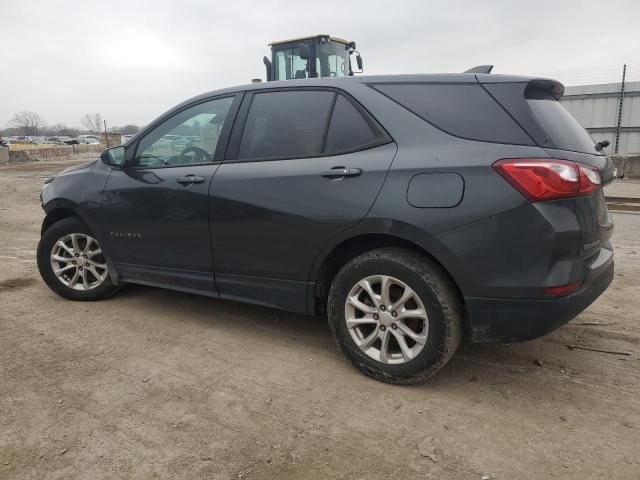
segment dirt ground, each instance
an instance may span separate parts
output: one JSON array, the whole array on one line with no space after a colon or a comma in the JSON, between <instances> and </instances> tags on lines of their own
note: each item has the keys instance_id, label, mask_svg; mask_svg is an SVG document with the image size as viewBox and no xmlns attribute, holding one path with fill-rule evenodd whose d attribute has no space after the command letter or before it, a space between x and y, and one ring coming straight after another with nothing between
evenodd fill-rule
<instances>
[{"instance_id":1,"label":"dirt ground","mask_svg":"<svg viewBox=\"0 0 640 480\"><path fill-rule=\"evenodd\" d=\"M540 340L514 345L464 345L449 365L428 383L410 387L389 386L362 376L337 352L325 321L268 309L150 288L128 286L110 300L94 303L75 303L58 298L40 280L34 256L43 214L37 196L44 178L71 164L41 163L0 166L0 401L0 478L32 479L173 478L242 479L378 479L388 478L479 479L484 475L492 479L639 479L640 471L640 214L614 214L617 274L613 285L594 305L569 324ZM566 348L573 344L631 353L619 355Z\"/></svg>"}]
</instances>

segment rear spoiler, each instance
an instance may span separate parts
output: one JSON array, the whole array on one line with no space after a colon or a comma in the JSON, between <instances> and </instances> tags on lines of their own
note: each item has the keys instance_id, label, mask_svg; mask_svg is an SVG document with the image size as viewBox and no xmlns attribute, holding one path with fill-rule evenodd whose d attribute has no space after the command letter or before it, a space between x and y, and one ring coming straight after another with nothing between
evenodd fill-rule
<instances>
[{"instance_id":1,"label":"rear spoiler","mask_svg":"<svg viewBox=\"0 0 640 480\"><path fill-rule=\"evenodd\" d=\"M533 79L529 81L527 88L532 89L541 90L553 96L557 101L563 96L564 92L564 86L559 82L554 80L546 79ZM526 97L526 91L525 94Z\"/></svg>"},{"instance_id":2,"label":"rear spoiler","mask_svg":"<svg viewBox=\"0 0 640 480\"><path fill-rule=\"evenodd\" d=\"M535 89L543 91L553 96L557 101L564 95L564 87L561 83L554 80L546 79L537 79L535 78L528 81L527 87L531 89ZM465 71L462 73L483 74L490 74L493 69L494 65L479 65Z\"/></svg>"}]
</instances>

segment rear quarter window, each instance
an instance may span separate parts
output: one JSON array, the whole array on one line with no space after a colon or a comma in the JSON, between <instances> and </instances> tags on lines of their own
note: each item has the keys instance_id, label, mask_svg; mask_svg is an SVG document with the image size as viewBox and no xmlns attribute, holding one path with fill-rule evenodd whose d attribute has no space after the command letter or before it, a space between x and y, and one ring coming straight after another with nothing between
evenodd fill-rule
<instances>
[{"instance_id":1,"label":"rear quarter window","mask_svg":"<svg viewBox=\"0 0 640 480\"><path fill-rule=\"evenodd\" d=\"M498 143L525 145L535 145L531 138L479 84L436 84L419 83L415 84L374 84L374 88L431 124L449 134L467 139Z\"/></svg>"},{"instance_id":2,"label":"rear quarter window","mask_svg":"<svg viewBox=\"0 0 640 480\"><path fill-rule=\"evenodd\" d=\"M365 118L356 108L353 104L342 95L338 95L334 108L329 129L328 129L324 153L327 154L336 154L363 149L369 148L380 145L389 141L388 137L384 134L371 118Z\"/></svg>"}]
</instances>

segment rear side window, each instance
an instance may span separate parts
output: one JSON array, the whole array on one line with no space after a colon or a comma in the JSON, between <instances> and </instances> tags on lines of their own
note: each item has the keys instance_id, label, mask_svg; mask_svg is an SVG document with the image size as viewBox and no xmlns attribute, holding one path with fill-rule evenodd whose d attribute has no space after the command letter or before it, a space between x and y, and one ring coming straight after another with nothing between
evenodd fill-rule
<instances>
[{"instance_id":1,"label":"rear side window","mask_svg":"<svg viewBox=\"0 0 640 480\"><path fill-rule=\"evenodd\" d=\"M239 150L238 159L292 158L319 155L322 151L325 131L335 93L327 91L301 91L261 92L254 95L244 128Z\"/></svg>"},{"instance_id":2,"label":"rear side window","mask_svg":"<svg viewBox=\"0 0 640 480\"><path fill-rule=\"evenodd\" d=\"M347 151L366 148L380 144L387 138L359 112L353 104L342 95L338 95L333 112L329 129L327 135L325 149L325 154L336 154Z\"/></svg>"},{"instance_id":3,"label":"rear side window","mask_svg":"<svg viewBox=\"0 0 640 480\"><path fill-rule=\"evenodd\" d=\"M424 84L381 84L373 85L376 89L436 127L452 135L472 140L523 145L533 145L533 141L526 133L479 84Z\"/></svg>"},{"instance_id":4,"label":"rear side window","mask_svg":"<svg viewBox=\"0 0 640 480\"><path fill-rule=\"evenodd\" d=\"M537 89L532 89L528 88L525 93L526 100L533 114L535 120L544 131L555 148L580 152L595 154L595 142L586 131L564 107L550 93Z\"/></svg>"}]
</instances>

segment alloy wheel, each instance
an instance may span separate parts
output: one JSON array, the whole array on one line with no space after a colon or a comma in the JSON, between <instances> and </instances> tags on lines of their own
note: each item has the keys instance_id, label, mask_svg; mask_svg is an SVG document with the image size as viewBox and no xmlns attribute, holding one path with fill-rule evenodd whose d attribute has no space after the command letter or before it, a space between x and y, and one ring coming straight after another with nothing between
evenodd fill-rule
<instances>
[{"instance_id":1,"label":"alloy wheel","mask_svg":"<svg viewBox=\"0 0 640 480\"><path fill-rule=\"evenodd\" d=\"M345 319L348 330L355 344L369 357L386 364L403 364L415 358L423 350L428 338L428 318L426 310L418 295L405 283L393 277L385 275L373 275L365 278L356 283L349 292L345 304Z\"/></svg>"},{"instance_id":2,"label":"alloy wheel","mask_svg":"<svg viewBox=\"0 0 640 480\"><path fill-rule=\"evenodd\" d=\"M85 291L92 290L102 285L108 274L108 268L101 248L97 240L89 235L78 233L72 233L64 236L54 243L50 256L51 267L56 278L64 285L75 290Z\"/></svg>"}]
</instances>

